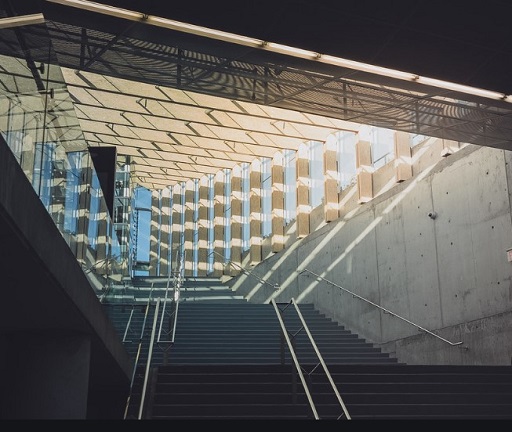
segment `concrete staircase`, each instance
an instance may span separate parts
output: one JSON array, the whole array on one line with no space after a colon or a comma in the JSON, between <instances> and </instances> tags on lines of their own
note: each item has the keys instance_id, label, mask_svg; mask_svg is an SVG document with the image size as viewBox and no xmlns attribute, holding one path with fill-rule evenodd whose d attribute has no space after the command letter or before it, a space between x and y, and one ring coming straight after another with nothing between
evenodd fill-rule
<instances>
[{"instance_id":1,"label":"concrete staircase","mask_svg":"<svg viewBox=\"0 0 512 432\"><path fill-rule=\"evenodd\" d=\"M348 413L344 412L295 310L287 304L278 305L315 407L310 406L305 389L282 336L276 312L272 304L253 304L238 296L216 279L187 279L181 292L174 343L168 343L164 337L154 346L143 417L149 419L421 419L512 419L512 368L489 366L418 366L402 364L370 343L322 315L310 304L301 304L299 308L329 371ZM146 371L147 355L155 306L148 301L150 291L152 300L161 297L167 281L155 279L135 280L132 288L124 288L124 295L104 304L121 334L134 335L126 344L134 359L139 356L127 418L137 418ZM173 313L168 305L164 321L168 322ZM131 319L130 330L126 332L127 321ZM147 328L141 331L144 320ZM153 292L147 289L153 283Z\"/></svg>"}]
</instances>

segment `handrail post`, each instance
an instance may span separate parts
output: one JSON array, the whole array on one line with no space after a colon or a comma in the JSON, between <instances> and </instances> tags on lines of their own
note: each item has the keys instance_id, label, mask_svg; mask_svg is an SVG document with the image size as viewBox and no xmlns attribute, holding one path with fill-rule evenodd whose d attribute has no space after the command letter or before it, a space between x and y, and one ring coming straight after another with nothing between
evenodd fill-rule
<instances>
[{"instance_id":1,"label":"handrail post","mask_svg":"<svg viewBox=\"0 0 512 432\"><path fill-rule=\"evenodd\" d=\"M289 338L279 309L274 299L272 299L271 302L276 312L279 322L282 331L288 345L293 362L295 366L295 369L299 376L308 400L311 409L313 413L315 419L318 420L319 418L315 405L313 401L308 387L301 369L292 344Z\"/></svg>"},{"instance_id":2,"label":"handrail post","mask_svg":"<svg viewBox=\"0 0 512 432\"><path fill-rule=\"evenodd\" d=\"M143 386L142 391L141 399L138 416L139 421L142 417L142 415L144 406L148 380L152 356L153 346L154 342L159 310L160 298L158 298L155 308L155 312L153 322L150 344L148 351L148 356Z\"/></svg>"}]
</instances>

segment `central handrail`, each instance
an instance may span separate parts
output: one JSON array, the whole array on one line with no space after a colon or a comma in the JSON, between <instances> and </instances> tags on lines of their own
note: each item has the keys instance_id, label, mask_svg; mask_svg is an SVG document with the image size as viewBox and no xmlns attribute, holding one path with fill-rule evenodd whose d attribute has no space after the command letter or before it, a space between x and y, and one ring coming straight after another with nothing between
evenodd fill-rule
<instances>
[{"instance_id":1,"label":"central handrail","mask_svg":"<svg viewBox=\"0 0 512 432\"><path fill-rule=\"evenodd\" d=\"M179 270L169 272L167 282L159 329L157 340L157 343L167 343L174 344L175 334L176 329L181 287L184 277L184 268L185 254L178 253L176 257L176 266ZM162 340L161 335L163 326L165 311L167 305L168 295L170 288L171 273L173 276L173 298L171 299L175 305L174 311L172 314L173 324L172 322L171 336L170 340Z\"/></svg>"},{"instance_id":2,"label":"central handrail","mask_svg":"<svg viewBox=\"0 0 512 432\"><path fill-rule=\"evenodd\" d=\"M351 418L345 405L340 395L336 385L333 380L331 375L325 363L321 354L318 349L300 310L294 298L292 298L291 301L298 315L303 327L307 334L322 367L328 379L340 405L347 419L350 420ZM312 370L316 369L316 367Z\"/></svg>"},{"instance_id":3,"label":"central handrail","mask_svg":"<svg viewBox=\"0 0 512 432\"><path fill-rule=\"evenodd\" d=\"M266 284L270 286L275 290L279 289L279 283L272 283L265 280L239 265L231 260L230 260L226 263L234 265L245 274L253 277L259 280L261 283ZM224 256L216 251L212 251L209 255L213 254L213 253L218 255L224 258Z\"/></svg>"},{"instance_id":4,"label":"central handrail","mask_svg":"<svg viewBox=\"0 0 512 432\"><path fill-rule=\"evenodd\" d=\"M128 398L126 403L124 415L124 419L126 419L128 413L129 407L131 400L135 378L139 363L140 355L141 355L143 339L145 331L148 315L151 305L151 300L149 297L146 307L143 321L139 338L138 348L137 351L133 367ZM132 311L133 314L133 308Z\"/></svg>"},{"instance_id":5,"label":"central handrail","mask_svg":"<svg viewBox=\"0 0 512 432\"><path fill-rule=\"evenodd\" d=\"M143 386L142 389L141 399L139 408L138 419L141 420L145 401L145 397L147 389L150 367L152 358L153 346L154 342L159 310L160 298L158 298L155 308L154 317L151 336L150 341L150 345L148 351L148 355Z\"/></svg>"},{"instance_id":6,"label":"central handrail","mask_svg":"<svg viewBox=\"0 0 512 432\"><path fill-rule=\"evenodd\" d=\"M414 326L420 330L425 332L435 337L452 346L455 346L463 344L463 341L456 342L452 342L424 328L393 312L353 292L336 284L317 274L307 269L299 271L299 275L300 273L307 272L312 274L318 278L323 280L330 284L339 288L344 291L349 293L353 296L374 306L384 311L384 312L396 317Z\"/></svg>"},{"instance_id":7,"label":"central handrail","mask_svg":"<svg viewBox=\"0 0 512 432\"><path fill-rule=\"evenodd\" d=\"M313 401L303 374L297 358L293 347L290 340L279 310L276 303L274 299L271 299L271 302L276 312L281 328L283 334L287 343L289 350L303 386L305 392L314 416L317 421L319 418L315 405Z\"/></svg>"}]
</instances>

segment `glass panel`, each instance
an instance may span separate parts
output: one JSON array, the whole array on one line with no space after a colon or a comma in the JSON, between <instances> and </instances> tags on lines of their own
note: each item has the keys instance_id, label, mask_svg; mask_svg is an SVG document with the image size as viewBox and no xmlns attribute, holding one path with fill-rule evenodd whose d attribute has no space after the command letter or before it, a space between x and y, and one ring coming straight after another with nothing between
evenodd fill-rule
<instances>
[{"instance_id":1,"label":"glass panel","mask_svg":"<svg viewBox=\"0 0 512 432\"><path fill-rule=\"evenodd\" d=\"M107 211L99 212L107 208L87 147L75 113L73 104L44 24L17 27L0 29L1 48L0 59L0 132L38 196L77 259L98 295L102 298L115 279L120 281L127 272L127 256L120 247L110 216ZM101 220L104 226L100 243L98 226ZM104 248L98 253L99 244Z\"/></svg>"},{"instance_id":2,"label":"glass panel","mask_svg":"<svg viewBox=\"0 0 512 432\"><path fill-rule=\"evenodd\" d=\"M337 155L338 186L341 191L342 190L356 183L357 176L356 175L356 140L357 136L354 132L339 131L327 138L330 140L332 139L336 141Z\"/></svg>"},{"instance_id":3,"label":"glass panel","mask_svg":"<svg viewBox=\"0 0 512 432\"><path fill-rule=\"evenodd\" d=\"M394 136L395 132L393 130L381 128L372 127L371 132L371 143L373 168L378 169L394 159Z\"/></svg>"}]
</instances>

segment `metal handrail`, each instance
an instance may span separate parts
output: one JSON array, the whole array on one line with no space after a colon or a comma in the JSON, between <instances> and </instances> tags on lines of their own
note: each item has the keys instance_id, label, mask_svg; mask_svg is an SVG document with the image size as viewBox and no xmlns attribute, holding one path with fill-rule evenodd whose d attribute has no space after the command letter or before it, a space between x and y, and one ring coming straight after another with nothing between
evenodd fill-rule
<instances>
[{"instance_id":1,"label":"metal handrail","mask_svg":"<svg viewBox=\"0 0 512 432\"><path fill-rule=\"evenodd\" d=\"M130 314L130 316L127 323L123 338L122 342L125 343L126 341L127 334L130 327L134 311L134 307L132 307Z\"/></svg>"},{"instance_id":2,"label":"metal handrail","mask_svg":"<svg viewBox=\"0 0 512 432\"><path fill-rule=\"evenodd\" d=\"M276 303L274 299L272 299L271 302L276 312L281 328L283 334L285 338L296 368L303 386L306 395L314 416L317 421L319 418L315 405L313 401L303 374L297 358L293 347L290 340L283 321L280 313Z\"/></svg>"},{"instance_id":3,"label":"metal handrail","mask_svg":"<svg viewBox=\"0 0 512 432\"><path fill-rule=\"evenodd\" d=\"M266 284L270 286L276 290L279 289L279 283L271 283L261 278L250 271L242 267L231 260L226 263L234 265L245 274L253 277L259 280L261 283ZM213 254L214 253L224 258L224 256L216 251L212 251L209 255Z\"/></svg>"},{"instance_id":4,"label":"metal handrail","mask_svg":"<svg viewBox=\"0 0 512 432\"><path fill-rule=\"evenodd\" d=\"M384 312L396 317L414 326L420 330L425 332L447 343L452 346L457 346L463 344L463 341L456 342L452 342L420 326L397 314L351 291L338 285L335 283L307 269L299 270L299 274L306 272L310 273L332 285L337 287L357 298L370 304L384 311Z\"/></svg>"},{"instance_id":5,"label":"metal handrail","mask_svg":"<svg viewBox=\"0 0 512 432\"><path fill-rule=\"evenodd\" d=\"M148 381L153 349L154 342L159 309L160 301L159 297L156 303L153 323L150 344L148 351L148 356L145 373L144 382L142 390L140 405L139 410L138 417L139 421L142 417Z\"/></svg>"},{"instance_id":6,"label":"metal handrail","mask_svg":"<svg viewBox=\"0 0 512 432\"><path fill-rule=\"evenodd\" d=\"M158 336L157 343L164 343L164 342L172 344L174 343L175 333L176 329L180 295L181 287L183 279L185 254L181 255L180 253L180 258L178 270L177 272L170 272L168 276L167 285L165 293L165 298L161 318ZM165 313L165 309L167 304L167 297L169 289L170 281L171 274L178 276L173 278L173 285L174 291L173 300L175 303L175 309L173 315L173 322L171 334L171 339L166 341L161 340L161 334L163 325L163 321ZM178 256L175 260L178 261Z\"/></svg>"},{"instance_id":7,"label":"metal handrail","mask_svg":"<svg viewBox=\"0 0 512 432\"><path fill-rule=\"evenodd\" d=\"M130 403L133 390L134 383L135 381L135 377L142 348L142 344L147 320L148 314L150 307L150 298L148 301L143 322L139 339L139 343L137 352L136 357L134 363L130 385L129 393L126 404L125 409L124 415L124 419L126 419ZM133 308L132 311L133 313Z\"/></svg>"},{"instance_id":8,"label":"metal handrail","mask_svg":"<svg viewBox=\"0 0 512 432\"><path fill-rule=\"evenodd\" d=\"M301 322L303 327L307 334L318 358L321 365L331 385L339 403L347 419L350 420L351 418L345 405L341 397L329 371L325 363L321 354L318 349L300 310L293 297L290 302L293 304ZM313 369L314 371L318 365Z\"/></svg>"}]
</instances>

